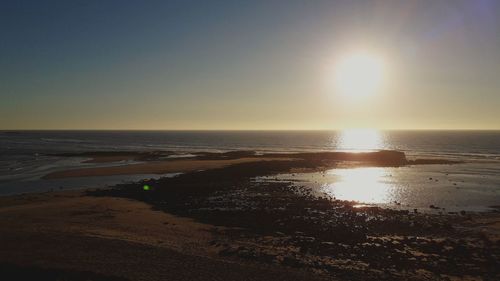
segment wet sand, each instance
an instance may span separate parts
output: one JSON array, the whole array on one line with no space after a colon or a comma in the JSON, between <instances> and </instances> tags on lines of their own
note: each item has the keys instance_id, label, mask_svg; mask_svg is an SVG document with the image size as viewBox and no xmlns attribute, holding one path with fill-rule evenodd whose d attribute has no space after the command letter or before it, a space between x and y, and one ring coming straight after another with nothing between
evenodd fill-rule
<instances>
[{"instance_id":1,"label":"wet sand","mask_svg":"<svg viewBox=\"0 0 500 281\"><path fill-rule=\"evenodd\" d=\"M194 160L213 165L203 171L192 170L175 177L147 181L151 190L142 189L144 182L119 185L109 189L10 196L0 198L0 268L14 272L64 276L92 274L95 281L121 277L130 280L499 280L500 273L499 213L436 215L371 207L357 208L355 203L312 195L309 189L291 186L288 182L256 182L255 177L299 170L319 170L333 167L346 161L355 165L390 166L406 165L410 162L400 153L385 152L370 154L297 154L279 159L274 155L249 158L247 154L205 154ZM191 160L175 160L168 163L192 163Z\"/></svg>"},{"instance_id":2,"label":"wet sand","mask_svg":"<svg viewBox=\"0 0 500 281\"><path fill-rule=\"evenodd\" d=\"M174 154L173 152L165 151L152 151L148 152L136 151L90 151L91 152L71 153L53 154L49 154L50 156L69 157L89 158L83 162L86 163L105 163L125 161L151 161L158 160L162 158L168 157Z\"/></svg>"},{"instance_id":3,"label":"wet sand","mask_svg":"<svg viewBox=\"0 0 500 281\"><path fill-rule=\"evenodd\" d=\"M182 160L158 161L135 164L122 165L118 166L106 167L84 168L67 170L50 173L42 177L45 179L56 179L76 177L104 176L123 175L146 174L161 174L187 172L199 170L213 169L235 164L259 161L267 161L278 160L281 158L258 158L244 158L225 160ZM284 160L288 160L290 158L284 158Z\"/></svg>"},{"instance_id":4,"label":"wet sand","mask_svg":"<svg viewBox=\"0 0 500 281\"><path fill-rule=\"evenodd\" d=\"M57 156L72 157L91 157L91 159L83 162L102 163L129 160L133 159L147 162L113 166L109 167L100 167L82 168L59 171L50 173L42 177L45 179L55 179L77 177L144 174L157 174L176 173L219 168L235 164L260 161L291 160L296 160L298 159L309 162L308 167L315 163L313 167L328 166L332 166L342 162L347 162L367 165L384 166L397 166L409 163L403 153L394 151L386 151L362 153L345 153L341 152L278 154L273 154L257 155L252 151L234 151L225 153L198 153L195 158L186 160L180 159L158 160L167 155L172 155L168 152L94 152L74 154L60 154Z\"/></svg>"}]
</instances>

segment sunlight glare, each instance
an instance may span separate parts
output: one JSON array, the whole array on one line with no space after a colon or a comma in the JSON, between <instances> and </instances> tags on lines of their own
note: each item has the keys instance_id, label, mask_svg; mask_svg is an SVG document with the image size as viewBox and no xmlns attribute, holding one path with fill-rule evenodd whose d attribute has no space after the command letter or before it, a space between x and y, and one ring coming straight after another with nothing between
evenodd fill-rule
<instances>
[{"instance_id":1,"label":"sunlight glare","mask_svg":"<svg viewBox=\"0 0 500 281\"><path fill-rule=\"evenodd\" d=\"M355 99L364 98L372 95L379 90L384 79L384 75L385 67L382 59L374 55L364 52L357 52L343 57L337 62L335 72L335 85L340 94L346 97Z\"/></svg>"},{"instance_id":2,"label":"sunlight glare","mask_svg":"<svg viewBox=\"0 0 500 281\"><path fill-rule=\"evenodd\" d=\"M335 169L328 172L328 173L337 177L339 181L323 185L322 190L331 196L341 200L355 201L365 203L387 203L393 201L394 193L394 186L389 179L390 175L385 168L375 167L371 167L367 168Z\"/></svg>"},{"instance_id":3,"label":"sunlight glare","mask_svg":"<svg viewBox=\"0 0 500 281\"><path fill-rule=\"evenodd\" d=\"M385 145L383 136L381 132L377 130L373 129L348 129L340 132L339 142L337 148L339 150L353 152L369 151L376 150L385 149Z\"/></svg>"}]
</instances>

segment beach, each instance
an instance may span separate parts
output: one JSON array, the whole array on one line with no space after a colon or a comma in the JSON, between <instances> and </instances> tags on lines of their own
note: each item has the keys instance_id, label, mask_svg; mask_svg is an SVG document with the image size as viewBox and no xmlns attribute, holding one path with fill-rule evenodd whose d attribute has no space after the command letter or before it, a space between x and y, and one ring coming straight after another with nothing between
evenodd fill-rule
<instances>
[{"instance_id":1,"label":"beach","mask_svg":"<svg viewBox=\"0 0 500 281\"><path fill-rule=\"evenodd\" d=\"M153 211L149 205L125 199L107 198L98 199L86 196L78 192L61 192L59 193L3 198L0 214L2 231L0 252L2 273L20 280L35 278L39 280L90 280L219 280L224 277L230 280L247 280L248 275L261 280L323 280L298 270L291 270L273 266L263 266L250 263L246 264L220 259L209 243L213 238L213 226L195 222L189 219L177 217L163 212Z\"/></svg>"},{"instance_id":2,"label":"beach","mask_svg":"<svg viewBox=\"0 0 500 281\"><path fill-rule=\"evenodd\" d=\"M119 165L126 168L102 168L106 173L127 171L142 172L145 167L180 172L177 176L118 185L110 188L5 196L0 198L0 213L2 228L0 255L3 270L20 274L32 274L49 276L89 276L97 280L219 280L223 278L234 280L494 280L499 277L499 212L493 211L480 213L458 212L427 213L420 210L402 210L382 208L329 197L286 181L259 181L255 178L283 173L316 172L343 167L395 167L413 165L417 159L409 159L401 152L387 151L368 153L304 153L281 155L270 154L262 156L247 151L226 153L202 153L191 159L152 160L141 164ZM100 168L86 168L59 172L58 176L80 176L95 173ZM447 158L431 162L420 160L421 165L454 165Z\"/></svg>"},{"instance_id":3,"label":"beach","mask_svg":"<svg viewBox=\"0 0 500 281\"><path fill-rule=\"evenodd\" d=\"M47 281L291 281L500 281L500 36L500 1L389 1L267 1L160 1L26 1L3 1L1 7L0 82L0 279Z\"/></svg>"}]
</instances>

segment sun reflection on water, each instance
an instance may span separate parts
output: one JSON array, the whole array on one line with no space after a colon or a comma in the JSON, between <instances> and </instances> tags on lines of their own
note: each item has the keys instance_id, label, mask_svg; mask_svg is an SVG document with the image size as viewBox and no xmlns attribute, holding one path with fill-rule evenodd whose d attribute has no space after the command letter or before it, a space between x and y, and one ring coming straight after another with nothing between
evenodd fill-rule
<instances>
[{"instance_id":1,"label":"sun reflection on water","mask_svg":"<svg viewBox=\"0 0 500 281\"><path fill-rule=\"evenodd\" d=\"M323 184L322 191L333 197L342 200L356 201L366 203L387 203L393 201L395 187L393 182L390 180L391 176L386 168L374 167L363 168L341 169L329 170L328 175L336 178L336 182Z\"/></svg>"},{"instance_id":2,"label":"sun reflection on water","mask_svg":"<svg viewBox=\"0 0 500 281\"><path fill-rule=\"evenodd\" d=\"M379 131L374 129L351 129L347 130L344 130L340 132L337 148L339 150L346 151L359 152L363 151L380 150L386 148L385 141L383 134Z\"/></svg>"}]
</instances>

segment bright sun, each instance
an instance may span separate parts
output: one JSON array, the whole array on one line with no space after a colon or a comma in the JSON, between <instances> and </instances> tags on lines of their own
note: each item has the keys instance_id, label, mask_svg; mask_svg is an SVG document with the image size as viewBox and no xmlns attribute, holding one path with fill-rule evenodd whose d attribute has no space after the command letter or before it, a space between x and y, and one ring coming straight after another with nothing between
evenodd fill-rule
<instances>
[{"instance_id":1,"label":"bright sun","mask_svg":"<svg viewBox=\"0 0 500 281\"><path fill-rule=\"evenodd\" d=\"M385 72L383 60L375 55L364 52L355 52L340 58L336 65L335 72L335 85L337 89L341 94L350 98L358 99L372 95L378 91L382 85Z\"/></svg>"}]
</instances>

